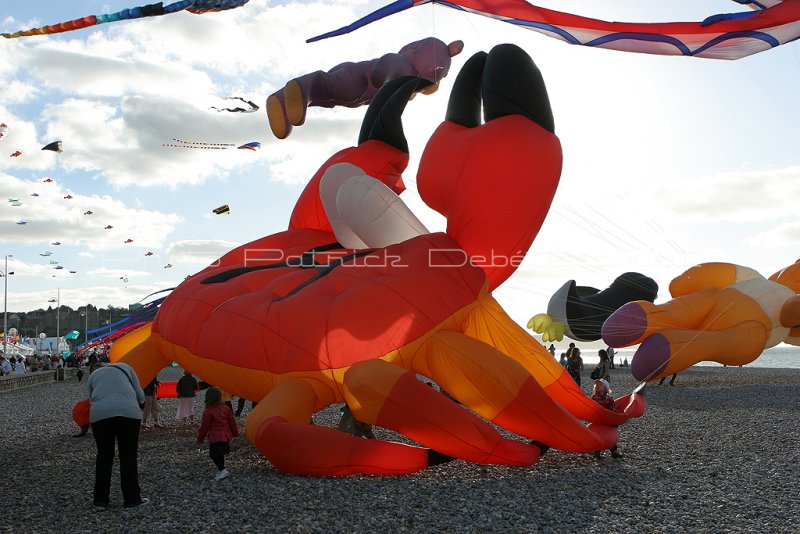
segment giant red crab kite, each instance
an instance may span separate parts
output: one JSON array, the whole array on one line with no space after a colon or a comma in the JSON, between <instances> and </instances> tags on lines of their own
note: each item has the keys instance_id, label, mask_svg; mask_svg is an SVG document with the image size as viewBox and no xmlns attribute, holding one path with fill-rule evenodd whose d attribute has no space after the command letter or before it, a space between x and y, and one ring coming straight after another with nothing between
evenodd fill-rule
<instances>
[{"instance_id":1,"label":"giant red crab kite","mask_svg":"<svg viewBox=\"0 0 800 534\"><path fill-rule=\"evenodd\" d=\"M399 117L410 96L429 82L407 76L391 81L378 92L367 111L357 147L342 150L329 159L309 182L293 210L288 230L241 246L186 280L165 299L152 325L134 332L112 345L112 360L130 364L145 384L171 361L231 393L259 402L246 421L246 434L280 471L307 475L400 474L413 472L451 458L490 464L531 465L548 446L577 453L610 448L617 440L617 426L644 410L644 402L636 393L619 401L622 412L609 411L587 397L550 355L502 310L490 293L515 271L538 232L551 203L561 172L561 152L543 79L530 57L514 45L499 45L488 54L479 52L466 63L455 83L446 118L430 139L420 162L417 185L425 202L447 217L447 232L429 233L399 198L408 155ZM332 404L346 402L359 420L399 432L420 445L357 438L333 428L308 424L312 414ZM433 379L472 412L417 379L417 373ZM502 436L490 422L529 439L524 442ZM481 124L481 100L486 123Z\"/></svg>"}]
</instances>

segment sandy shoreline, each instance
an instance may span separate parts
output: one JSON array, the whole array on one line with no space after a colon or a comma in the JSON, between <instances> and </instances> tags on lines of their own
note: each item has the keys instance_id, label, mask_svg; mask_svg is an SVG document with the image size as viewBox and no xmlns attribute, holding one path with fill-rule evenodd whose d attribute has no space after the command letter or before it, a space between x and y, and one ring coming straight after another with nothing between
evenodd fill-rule
<instances>
[{"instance_id":1,"label":"sandy shoreline","mask_svg":"<svg viewBox=\"0 0 800 534\"><path fill-rule=\"evenodd\" d=\"M648 409L643 418L622 426L620 444L624 459L550 451L539 464L524 468L485 466L456 461L403 477L306 478L279 474L246 439L235 442L228 463L233 475L221 484L213 481L214 471L205 448L194 445L195 429L174 427L175 399L160 400L164 417L173 427L145 432L140 437L140 480L144 495L152 498L149 506L130 511L121 508L117 474L112 487L113 509L97 512L90 504L94 467L94 440L70 438L76 429L68 414L73 403L85 396L85 384L74 379L0 394L3 416L0 422L0 443L3 453L0 532L238 532L423 532L800 532L800 514L796 513L800 473L800 370L695 367L681 374L673 387L647 387ZM617 369L611 382L617 396L631 390L635 383L625 369ZM335 409L315 414L317 423L333 425L338 418ZM169 367L159 376L175 380L180 371ZM378 438L392 439L394 434L378 428Z\"/></svg>"}]
</instances>

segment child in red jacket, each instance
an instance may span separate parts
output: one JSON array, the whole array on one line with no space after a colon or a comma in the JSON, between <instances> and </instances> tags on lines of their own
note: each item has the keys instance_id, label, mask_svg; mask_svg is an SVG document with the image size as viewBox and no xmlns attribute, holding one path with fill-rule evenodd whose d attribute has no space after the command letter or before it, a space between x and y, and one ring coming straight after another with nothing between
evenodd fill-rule
<instances>
[{"instance_id":1,"label":"child in red jacket","mask_svg":"<svg viewBox=\"0 0 800 534\"><path fill-rule=\"evenodd\" d=\"M617 407L614 399L611 395L610 386L608 382L604 379L598 379L594 381L594 386L592 399L606 409L613 411L620 411ZM619 451L616 443L610 450L611 454L613 458L620 458L623 456ZM603 457L601 451L597 451L594 453L597 458Z\"/></svg>"},{"instance_id":2,"label":"child in red jacket","mask_svg":"<svg viewBox=\"0 0 800 534\"><path fill-rule=\"evenodd\" d=\"M201 444L208 436L209 446L209 455L219 471L214 480L219 481L225 479L231 474L225 467L224 455L230 454L230 442L233 437L239 437L238 427L231 410L228 406L222 403L222 396L219 388L213 387L206 390L205 401L206 406L203 414L202 421L197 438L197 443Z\"/></svg>"}]
</instances>

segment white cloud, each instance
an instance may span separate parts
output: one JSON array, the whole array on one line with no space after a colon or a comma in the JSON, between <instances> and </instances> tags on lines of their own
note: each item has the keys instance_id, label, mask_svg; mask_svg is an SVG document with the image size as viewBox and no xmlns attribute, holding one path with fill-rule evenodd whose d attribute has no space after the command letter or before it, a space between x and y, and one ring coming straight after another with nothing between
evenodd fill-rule
<instances>
[{"instance_id":1,"label":"white cloud","mask_svg":"<svg viewBox=\"0 0 800 534\"><path fill-rule=\"evenodd\" d=\"M47 183L24 180L8 175L0 175L0 198L5 202L0 208L0 220L7 227L2 240L9 242L33 244L46 244L56 240L66 245L80 245L91 250L106 249L119 249L128 246L124 241L131 238L136 246L156 248L161 246L166 237L181 219L179 215L129 207L123 202L107 196L78 194L61 187L57 181ZM4 201L9 198L19 199L23 206L15 207ZM20 218L29 221L26 225L14 225ZM113 226L112 230L104 230L107 225ZM39 193L38 197L32 197L30 193ZM68 195L72 195L72 199L64 199ZM89 210L93 214L85 215Z\"/></svg>"},{"instance_id":2,"label":"white cloud","mask_svg":"<svg viewBox=\"0 0 800 534\"><path fill-rule=\"evenodd\" d=\"M713 221L723 220L748 221L768 221L797 215L796 199L800 197L800 165L790 167L768 170L730 171L711 175L696 177L690 180L676 181L667 186L660 187L656 194L660 204L666 207L673 213L683 219Z\"/></svg>"},{"instance_id":3,"label":"white cloud","mask_svg":"<svg viewBox=\"0 0 800 534\"><path fill-rule=\"evenodd\" d=\"M172 243L167 250L167 254L172 263L195 264L201 264L206 265L218 259L226 253L240 245L239 243L230 242L221 240L187 240Z\"/></svg>"},{"instance_id":4,"label":"white cloud","mask_svg":"<svg viewBox=\"0 0 800 534\"><path fill-rule=\"evenodd\" d=\"M794 221L780 224L756 235L749 236L742 240L742 246L747 247L790 249L795 249L795 255L800 247L800 221L796 220Z\"/></svg>"}]
</instances>

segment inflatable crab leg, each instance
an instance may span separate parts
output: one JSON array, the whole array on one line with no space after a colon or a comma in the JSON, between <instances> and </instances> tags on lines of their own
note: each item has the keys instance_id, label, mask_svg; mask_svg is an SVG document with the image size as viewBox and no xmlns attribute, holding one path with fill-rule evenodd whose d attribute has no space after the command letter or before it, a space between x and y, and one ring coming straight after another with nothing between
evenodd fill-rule
<instances>
[{"instance_id":1,"label":"inflatable crab leg","mask_svg":"<svg viewBox=\"0 0 800 534\"><path fill-rule=\"evenodd\" d=\"M544 390L524 367L485 343L454 331L440 331L433 335L418 351L413 361L413 370L433 379L465 405L488 420L508 430L555 448L575 452L585 452L610 448L617 442L617 427L596 424L590 429L549 397Z\"/></svg>"},{"instance_id":2,"label":"inflatable crab leg","mask_svg":"<svg viewBox=\"0 0 800 534\"><path fill-rule=\"evenodd\" d=\"M322 403L310 380L294 378L283 382L271 391L256 407L246 421L245 430L248 437L277 469L288 473L317 476L343 476L357 473L368 474L406 474L418 471L429 465L429 450L402 444L357 438L332 428L307 424L315 410L326 405L330 399L325 399Z\"/></svg>"},{"instance_id":3,"label":"inflatable crab leg","mask_svg":"<svg viewBox=\"0 0 800 534\"><path fill-rule=\"evenodd\" d=\"M475 308L466 319L464 326L464 334L482 341L490 345L519 363L532 375L550 398L570 412L574 417L588 421L610 425L620 425L630 418L642 416L646 400L638 394L633 402L624 413L610 411L604 408L587 396L574 380L546 349L510 318L493 297L489 296L481 300L481 305Z\"/></svg>"},{"instance_id":4,"label":"inflatable crab leg","mask_svg":"<svg viewBox=\"0 0 800 534\"><path fill-rule=\"evenodd\" d=\"M717 330L672 329L661 331L648 337L637 350L631 362L631 374L638 380L649 381L681 371L701 361L714 361L728 365L743 365L752 361L764 351L768 336L764 323L757 321L744 321L729 328ZM730 343L730 339L735 339L737 343Z\"/></svg>"},{"instance_id":5,"label":"inflatable crab leg","mask_svg":"<svg viewBox=\"0 0 800 534\"><path fill-rule=\"evenodd\" d=\"M121 362L128 364L134 369L141 384L147 384L155 378L160 370L170 363L151 339L151 323L135 330L118 339L112 344L109 356L112 363Z\"/></svg>"},{"instance_id":6,"label":"inflatable crab leg","mask_svg":"<svg viewBox=\"0 0 800 534\"><path fill-rule=\"evenodd\" d=\"M626 304L617 310L604 322L601 331L604 342L613 347L624 347L640 343L648 336L665 329L684 328L696 328L719 300L720 290L713 287L705 290L689 294L658 305L645 301L637 301Z\"/></svg>"},{"instance_id":7,"label":"inflatable crab leg","mask_svg":"<svg viewBox=\"0 0 800 534\"><path fill-rule=\"evenodd\" d=\"M490 425L473 415L418 379L414 373L381 360L367 360L356 364L348 370L345 376L345 397L354 414L359 420L394 430L430 448L447 455L478 463L516 465L531 465L539 460L540 448L516 441L504 438Z\"/></svg>"}]
</instances>

